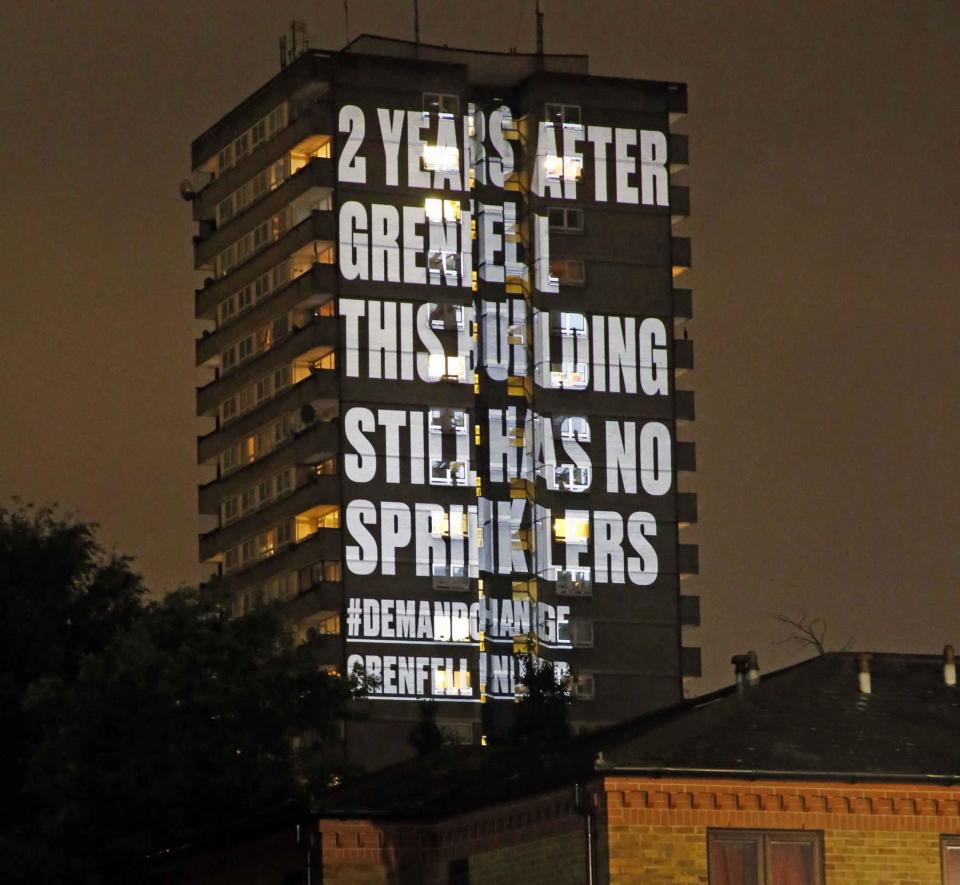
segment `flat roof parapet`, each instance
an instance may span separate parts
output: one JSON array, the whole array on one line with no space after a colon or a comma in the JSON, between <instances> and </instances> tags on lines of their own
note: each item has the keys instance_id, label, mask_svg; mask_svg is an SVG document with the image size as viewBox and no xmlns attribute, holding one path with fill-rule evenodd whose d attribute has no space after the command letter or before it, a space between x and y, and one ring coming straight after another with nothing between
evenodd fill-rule
<instances>
[{"instance_id":1,"label":"flat roof parapet","mask_svg":"<svg viewBox=\"0 0 960 885\"><path fill-rule=\"evenodd\" d=\"M539 71L584 75L589 73L587 55L544 54L474 50L427 44L367 34L362 34L352 41L341 51L348 54L380 55L403 59L452 63L467 66L469 82L480 85L503 86L513 85Z\"/></svg>"}]
</instances>

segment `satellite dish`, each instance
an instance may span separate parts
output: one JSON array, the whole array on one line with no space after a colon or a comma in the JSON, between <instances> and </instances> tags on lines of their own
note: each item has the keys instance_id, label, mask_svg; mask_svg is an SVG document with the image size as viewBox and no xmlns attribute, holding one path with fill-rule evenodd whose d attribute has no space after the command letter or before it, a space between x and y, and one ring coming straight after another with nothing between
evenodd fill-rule
<instances>
[{"instance_id":1,"label":"satellite dish","mask_svg":"<svg viewBox=\"0 0 960 885\"><path fill-rule=\"evenodd\" d=\"M189 202L193 200L196 195L192 183L189 179L184 179L180 182L179 189L180 195L182 199Z\"/></svg>"},{"instance_id":2,"label":"satellite dish","mask_svg":"<svg viewBox=\"0 0 960 885\"><path fill-rule=\"evenodd\" d=\"M313 406L306 404L301 408L300 413L301 421L306 425L312 424L316 419L316 412Z\"/></svg>"}]
</instances>

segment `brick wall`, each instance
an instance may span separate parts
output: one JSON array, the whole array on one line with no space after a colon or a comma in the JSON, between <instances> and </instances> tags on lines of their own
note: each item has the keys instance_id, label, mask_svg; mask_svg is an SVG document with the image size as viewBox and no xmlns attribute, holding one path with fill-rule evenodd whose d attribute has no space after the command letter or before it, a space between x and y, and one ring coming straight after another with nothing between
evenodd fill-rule
<instances>
[{"instance_id":1,"label":"brick wall","mask_svg":"<svg viewBox=\"0 0 960 885\"><path fill-rule=\"evenodd\" d=\"M447 885L450 861L468 857L471 884L502 885L581 885L586 881L584 819L576 810L572 788L419 825L327 820L320 821L323 846L324 885L408 885ZM599 798L599 783L593 794Z\"/></svg>"},{"instance_id":2,"label":"brick wall","mask_svg":"<svg viewBox=\"0 0 960 885\"><path fill-rule=\"evenodd\" d=\"M960 789L953 787L898 787L879 784L826 784L787 782L663 780L632 778L607 778L604 783L606 832L609 872L609 885L627 885L653 881L667 885L692 885L707 882L707 833L709 828L822 830L827 885L940 885L940 835L960 833Z\"/></svg>"}]
</instances>

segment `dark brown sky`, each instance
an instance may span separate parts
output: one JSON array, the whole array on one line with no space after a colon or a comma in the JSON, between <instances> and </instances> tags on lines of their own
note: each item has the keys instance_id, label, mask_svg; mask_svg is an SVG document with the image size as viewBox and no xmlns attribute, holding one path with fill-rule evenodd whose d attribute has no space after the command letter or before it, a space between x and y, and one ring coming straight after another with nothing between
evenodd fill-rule
<instances>
[{"instance_id":1,"label":"dark brown sky","mask_svg":"<svg viewBox=\"0 0 960 885\"><path fill-rule=\"evenodd\" d=\"M693 215L684 232L693 239L696 360L698 475L688 484L700 495L700 575L686 586L701 595L704 626L689 637L704 648L705 688L727 681L730 654L756 647L765 669L794 661L797 651L770 644L780 633L768 614L806 610L829 619L831 638L878 650L938 651L945 641L960 643L960 360L960 185L960 5L952 0L791 0L593 0L544 0L547 51L590 53L592 73L688 82ZM178 198L177 184L189 171L189 141L278 70L276 40L291 17L306 17L314 45L337 49L345 38L342 0L276 3L215 2L3 4L1 11L0 108L2 346L0 493L57 502L101 523L103 540L133 554L151 586L161 591L197 579L193 399L194 369L189 207ZM533 1L420 0L423 40L475 48L533 48ZM410 3L350 0L350 31L411 37Z\"/></svg>"}]
</instances>

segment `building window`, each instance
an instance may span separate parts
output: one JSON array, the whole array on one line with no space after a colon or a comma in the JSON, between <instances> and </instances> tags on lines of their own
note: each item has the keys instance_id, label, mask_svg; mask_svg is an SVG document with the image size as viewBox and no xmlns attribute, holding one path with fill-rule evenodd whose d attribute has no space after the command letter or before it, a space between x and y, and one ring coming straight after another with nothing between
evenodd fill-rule
<instances>
[{"instance_id":1,"label":"building window","mask_svg":"<svg viewBox=\"0 0 960 885\"><path fill-rule=\"evenodd\" d=\"M777 885L782 882L794 885L823 885L822 833L802 831L757 831L713 830L708 833L709 873L709 885Z\"/></svg>"},{"instance_id":2,"label":"building window","mask_svg":"<svg viewBox=\"0 0 960 885\"><path fill-rule=\"evenodd\" d=\"M544 122L557 128L581 128L581 109L579 105L555 103L545 104L545 118Z\"/></svg>"},{"instance_id":3,"label":"building window","mask_svg":"<svg viewBox=\"0 0 960 885\"><path fill-rule=\"evenodd\" d=\"M447 117L451 118L459 114L459 98L457 95L438 93L423 93L423 113L426 115L433 115Z\"/></svg>"},{"instance_id":4,"label":"building window","mask_svg":"<svg viewBox=\"0 0 960 885\"><path fill-rule=\"evenodd\" d=\"M550 272L551 278L561 285L583 285L585 281L585 268L583 260L573 259L550 259Z\"/></svg>"},{"instance_id":5,"label":"building window","mask_svg":"<svg viewBox=\"0 0 960 885\"><path fill-rule=\"evenodd\" d=\"M942 879L943 885L960 885L960 835L944 836L941 841L942 861Z\"/></svg>"},{"instance_id":6,"label":"building window","mask_svg":"<svg viewBox=\"0 0 960 885\"><path fill-rule=\"evenodd\" d=\"M577 208L550 208L548 212L549 229L553 231L568 232L581 232L583 229L583 213L581 209Z\"/></svg>"}]
</instances>

